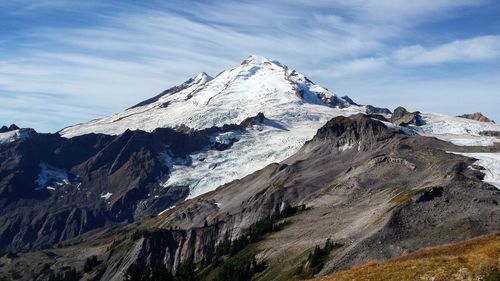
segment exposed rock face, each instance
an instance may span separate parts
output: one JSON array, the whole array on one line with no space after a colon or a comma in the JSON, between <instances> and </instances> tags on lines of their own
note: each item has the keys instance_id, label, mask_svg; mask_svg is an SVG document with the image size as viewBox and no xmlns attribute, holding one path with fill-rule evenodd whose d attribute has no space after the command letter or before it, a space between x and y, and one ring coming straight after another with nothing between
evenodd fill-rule
<instances>
[{"instance_id":1,"label":"exposed rock face","mask_svg":"<svg viewBox=\"0 0 500 281\"><path fill-rule=\"evenodd\" d=\"M273 258L280 260L297 258L300 252L331 238L345 245L326 268L345 267L374 258L388 258L426 246L458 240L498 229L500 214L496 199L470 201L470 196L477 198L498 198L499 192L483 183L465 167L473 160L446 153L453 146L434 139L419 137L408 137L393 129L388 128L380 122L362 115L350 117L335 117L319 130L317 135L296 154L281 164L273 164L258 172L222 187L213 192L187 202L155 220L165 228L181 229L174 232L184 231L176 247L177 256L163 256L167 260L181 260L192 258L196 261L202 261L205 246L214 241L219 241L227 232L235 239L248 225L278 211L281 207L305 204L313 209L294 219L293 223L277 241L270 240L262 245L270 266ZM464 223L470 230L466 232L459 230ZM291 247L297 250L290 252Z\"/></svg>"},{"instance_id":2,"label":"exposed rock face","mask_svg":"<svg viewBox=\"0 0 500 281\"><path fill-rule=\"evenodd\" d=\"M359 114L354 116L348 117L339 116L331 120L321 127L311 142L334 142L337 147L350 146L357 145L357 149L361 151L361 146L367 147L394 136L397 131L393 129L387 128L382 122L368 118L364 115Z\"/></svg>"},{"instance_id":3,"label":"exposed rock face","mask_svg":"<svg viewBox=\"0 0 500 281\"><path fill-rule=\"evenodd\" d=\"M252 117L249 117L243 120L240 124L241 126L248 127L253 127L253 126L258 124L262 124L265 118L264 114L261 112L259 112L256 116Z\"/></svg>"},{"instance_id":4,"label":"exposed rock face","mask_svg":"<svg viewBox=\"0 0 500 281\"><path fill-rule=\"evenodd\" d=\"M476 112L476 113L469 114L465 114L457 116L458 117L474 120L482 122L493 122L494 124L494 121L488 118L481 113L480 112Z\"/></svg>"},{"instance_id":5,"label":"exposed rock face","mask_svg":"<svg viewBox=\"0 0 500 281\"><path fill-rule=\"evenodd\" d=\"M480 135L483 136L500 137L500 131L483 131L479 132Z\"/></svg>"},{"instance_id":6,"label":"exposed rock face","mask_svg":"<svg viewBox=\"0 0 500 281\"><path fill-rule=\"evenodd\" d=\"M238 237L252 224L289 206L307 205L310 209L291 218L287 227L258 243L258 259L265 260L269 269L258 275L256 280L276 280L282 272L291 272L305 260L309 252L329 239L344 246L334 252L321 274L375 259L391 258L424 247L457 241L500 230L500 190L481 181L483 174L479 171L467 168L476 160L447 152L458 148L453 145L433 138L406 135L395 129L389 128L370 116L358 115L350 117L336 117L319 129L315 137L296 154L279 164L272 164L246 177L220 187L216 190L185 202L157 217L144 220L141 225L133 224L109 234L90 234L85 236L82 242L67 249L53 250L59 254L48 264L81 266L83 257L72 253L90 249L99 255L105 265L100 280L123 280L123 274L133 262L141 266L162 264L174 272L181 262L190 259L201 263L209 246L223 240L226 235L233 239ZM74 211L71 216L93 218L93 213ZM139 236L132 234L139 230L147 233ZM22 255L19 262L29 262ZM280 267L279 272L270 269Z\"/></svg>"},{"instance_id":7,"label":"exposed rock face","mask_svg":"<svg viewBox=\"0 0 500 281\"><path fill-rule=\"evenodd\" d=\"M423 125L423 121L421 119L420 114L417 110L417 112L409 112L403 107L399 107L395 109L391 118L391 122L395 124L395 125L402 126L408 125L410 124L418 126Z\"/></svg>"},{"instance_id":8,"label":"exposed rock face","mask_svg":"<svg viewBox=\"0 0 500 281\"><path fill-rule=\"evenodd\" d=\"M143 101L129 108L130 109L136 108L139 107L157 102L161 97L182 91L182 90L186 89L196 83L200 83L205 81L209 81L213 79L212 77L203 72L204 73L201 73L197 76L189 79L180 85L172 87L168 89L153 97ZM161 105L164 107L167 107L169 103Z\"/></svg>"},{"instance_id":9,"label":"exposed rock face","mask_svg":"<svg viewBox=\"0 0 500 281\"><path fill-rule=\"evenodd\" d=\"M376 107L371 105L365 105L364 107L366 108L366 113L371 115L372 114L383 114L387 115L392 113L391 112L389 109L385 108ZM353 101L350 97L346 96L343 96L342 99L347 102L348 105L361 106L363 106Z\"/></svg>"},{"instance_id":10,"label":"exposed rock face","mask_svg":"<svg viewBox=\"0 0 500 281\"><path fill-rule=\"evenodd\" d=\"M499 190L481 181L482 172L466 168L474 163L473 159L448 153L457 147L433 138L405 135L395 129L387 128L384 124L369 116L359 115L350 118L337 117L328 122L299 152L280 164L273 164L240 180L224 185L214 191L185 202L157 217L144 221L141 226L133 225L107 236L91 235L82 243L71 247L78 250L96 247L106 266L101 280L122 280L124 271L133 263L143 266L161 263L174 272L180 262L190 258L197 262L202 260L209 245L223 240L226 235L234 239L252 224L289 206L307 205L311 209L291 218L288 227L259 243L259 259L265 259L270 269L279 266L282 272L292 271L304 260L311 249L329 239L344 246L335 252L323 271L347 267L373 259L391 258L422 247L457 241L471 237L500 230ZM273 280L279 277L275 271L268 270L259 275L258 280ZM54 260L62 262L76 259L66 252ZM132 238L135 230L147 231L147 235ZM90 217L89 213L75 212L74 217L83 216ZM117 242L109 246L110 237Z\"/></svg>"},{"instance_id":11,"label":"exposed rock face","mask_svg":"<svg viewBox=\"0 0 500 281\"><path fill-rule=\"evenodd\" d=\"M367 114L382 114L387 115L391 114L391 111L389 109L385 108L373 107L375 106L369 105L364 106L366 107Z\"/></svg>"},{"instance_id":12,"label":"exposed rock face","mask_svg":"<svg viewBox=\"0 0 500 281\"><path fill-rule=\"evenodd\" d=\"M235 238L250 224L278 211L281 207L305 204L313 209L296 218L290 229L286 229L279 240L266 242L263 246L267 258L292 259L305 247L311 248L328 238L333 238L346 245L327 268L345 267L374 258L388 258L425 246L458 240L499 229L500 211L496 199L470 201L471 191L475 198L498 198L499 192L485 184L466 168L473 160L446 153L453 146L431 138L403 136L399 131L385 127L382 123L362 115L350 117L336 117L319 130L316 136L295 155L281 164L273 164L260 171L222 187L213 192L186 202L154 221L166 228L179 229L188 233L178 243L176 261L191 258L201 262L205 246L214 241L220 241L226 232ZM470 231L462 232L461 224L466 224ZM387 247L384 241L390 241L392 247ZM296 248L295 254L285 249ZM482 221L470 225L469 221ZM441 176L450 173L446 179ZM344 148L351 142L352 147Z\"/></svg>"},{"instance_id":13,"label":"exposed rock face","mask_svg":"<svg viewBox=\"0 0 500 281\"><path fill-rule=\"evenodd\" d=\"M232 142L223 144L213 143L213 135L234 130L244 130L242 125L227 125L222 128L213 128L185 133L170 129L158 129L151 133L129 130L118 136L90 134L69 139L63 138L56 134L35 134L28 139L5 144L0 151L0 254L5 252L52 247L59 243L87 232L91 230L124 222L129 222L159 213L174 204L185 199L189 193L188 186L172 186L166 189L162 185L168 178L172 163L176 161L189 161L189 154L203 149L222 150L231 146Z\"/></svg>"},{"instance_id":14,"label":"exposed rock face","mask_svg":"<svg viewBox=\"0 0 500 281\"><path fill-rule=\"evenodd\" d=\"M0 128L0 133L2 133L16 130L20 129L17 125L13 124L12 123L9 127L5 126L5 125Z\"/></svg>"}]
</instances>

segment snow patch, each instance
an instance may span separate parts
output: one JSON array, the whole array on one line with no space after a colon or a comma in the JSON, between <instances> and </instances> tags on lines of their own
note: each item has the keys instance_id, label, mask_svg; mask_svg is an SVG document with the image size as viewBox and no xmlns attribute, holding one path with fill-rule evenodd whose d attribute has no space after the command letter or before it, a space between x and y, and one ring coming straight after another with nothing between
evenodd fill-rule
<instances>
[{"instance_id":1,"label":"snow patch","mask_svg":"<svg viewBox=\"0 0 500 281\"><path fill-rule=\"evenodd\" d=\"M341 151L345 151L354 147L354 145L352 144L346 144L338 148L340 152ZM359 152L359 147L358 150Z\"/></svg>"},{"instance_id":2,"label":"snow patch","mask_svg":"<svg viewBox=\"0 0 500 281\"><path fill-rule=\"evenodd\" d=\"M487 136L481 136L479 132L488 131L500 131L500 125L490 122L483 122L462 118L431 113L422 113L421 116L425 124L421 126L409 126L408 132L410 130L419 135L435 137L452 143L456 145L465 146L491 146L500 142L499 138Z\"/></svg>"},{"instance_id":3,"label":"snow patch","mask_svg":"<svg viewBox=\"0 0 500 281\"><path fill-rule=\"evenodd\" d=\"M212 142L218 143L221 144L228 145L240 139L240 134L237 132L227 132L225 133L218 134L212 137Z\"/></svg>"},{"instance_id":4,"label":"snow patch","mask_svg":"<svg viewBox=\"0 0 500 281\"><path fill-rule=\"evenodd\" d=\"M466 156L478 159L479 160L474 163L485 168L486 169L481 172L485 173L484 181L495 186L500 190L500 153L457 153L453 152L453 153Z\"/></svg>"},{"instance_id":5,"label":"snow patch","mask_svg":"<svg viewBox=\"0 0 500 281\"><path fill-rule=\"evenodd\" d=\"M40 173L39 173L35 182L37 186L36 190L40 190L46 188L48 189L47 184L50 183L54 185L62 185L69 184L68 175L64 170L55 168L45 163L40 163L39 165L40 169ZM56 188L50 186L54 189Z\"/></svg>"},{"instance_id":6,"label":"snow patch","mask_svg":"<svg viewBox=\"0 0 500 281\"><path fill-rule=\"evenodd\" d=\"M2 133L0 133L0 144L3 144L13 142L20 139L23 140L25 140L29 138L29 131L26 129L18 129L16 130L10 131Z\"/></svg>"},{"instance_id":7,"label":"snow patch","mask_svg":"<svg viewBox=\"0 0 500 281\"><path fill-rule=\"evenodd\" d=\"M500 139L496 138L497 137L477 136L464 135L459 137L455 136L442 136L442 139L448 140L450 142L456 145L463 146L492 146L496 144L494 143L500 143Z\"/></svg>"},{"instance_id":8,"label":"snow patch","mask_svg":"<svg viewBox=\"0 0 500 281\"><path fill-rule=\"evenodd\" d=\"M174 169L174 161L172 157L169 149L168 149L163 152L159 153L159 158L168 168L171 173Z\"/></svg>"},{"instance_id":9,"label":"snow patch","mask_svg":"<svg viewBox=\"0 0 500 281\"><path fill-rule=\"evenodd\" d=\"M158 212L158 216L159 216L163 214L167 211L174 208L176 206L174 205L164 210L159 213Z\"/></svg>"},{"instance_id":10,"label":"snow patch","mask_svg":"<svg viewBox=\"0 0 500 281\"><path fill-rule=\"evenodd\" d=\"M105 199L103 200L108 200L112 195L112 193L108 192L105 194L101 194L101 195L100 197Z\"/></svg>"}]
</instances>

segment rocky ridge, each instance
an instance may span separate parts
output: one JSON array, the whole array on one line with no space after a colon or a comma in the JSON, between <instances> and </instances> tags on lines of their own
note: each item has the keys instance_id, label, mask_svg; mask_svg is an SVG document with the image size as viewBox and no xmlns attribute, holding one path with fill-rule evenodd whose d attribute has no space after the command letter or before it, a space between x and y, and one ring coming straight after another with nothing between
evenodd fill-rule
<instances>
[{"instance_id":1,"label":"rocky ridge","mask_svg":"<svg viewBox=\"0 0 500 281\"><path fill-rule=\"evenodd\" d=\"M467 114L459 115L458 117L474 120L482 122L491 122L495 123L494 121L485 116L481 113L479 112L475 112L477 113Z\"/></svg>"},{"instance_id":2,"label":"rocky ridge","mask_svg":"<svg viewBox=\"0 0 500 281\"><path fill-rule=\"evenodd\" d=\"M227 239L236 240L253 224L293 206L305 205L307 209L289 218L288 226L258 242L255 257L268 267L255 275L255 280L287 280L315 246L322 245L328 239L342 246L334 251L320 274L372 260L391 258L424 247L457 241L498 230L500 223L499 190L481 181L483 173L467 168L474 163L474 159L447 153L461 148L437 139L418 136L408 136L398 129L389 127L371 116L357 115L350 117L336 117L319 129L315 137L304 145L296 154L282 162L269 165L261 170L201 196L184 202L157 217L145 220L138 225L130 225L111 234L98 236L68 247L72 249L91 249L103 260L99 280L122 280L123 274L131 265L143 267L160 264L174 272L184 262L192 259L199 269L211 245L218 245ZM60 255L51 262L50 268L57 270L72 255L55 250ZM71 264L77 269L79 262Z\"/></svg>"}]
</instances>

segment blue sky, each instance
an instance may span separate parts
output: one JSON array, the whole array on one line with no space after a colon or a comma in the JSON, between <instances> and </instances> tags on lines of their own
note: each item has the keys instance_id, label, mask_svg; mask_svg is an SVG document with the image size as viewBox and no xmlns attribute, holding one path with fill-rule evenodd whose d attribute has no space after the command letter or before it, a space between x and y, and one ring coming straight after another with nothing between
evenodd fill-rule
<instances>
[{"instance_id":1,"label":"blue sky","mask_svg":"<svg viewBox=\"0 0 500 281\"><path fill-rule=\"evenodd\" d=\"M500 122L500 0L368 0L224 1L65 1L61 0L15 1L0 0L0 125L13 123L45 132L53 132L69 125L112 114L184 81L202 71L215 75L222 70L237 65L249 54L262 55L296 69L339 95L350 95L356 102L392 108L402 105L414 110L428 111L454 115L479 111Z\"/></svg>"}]
</instances>

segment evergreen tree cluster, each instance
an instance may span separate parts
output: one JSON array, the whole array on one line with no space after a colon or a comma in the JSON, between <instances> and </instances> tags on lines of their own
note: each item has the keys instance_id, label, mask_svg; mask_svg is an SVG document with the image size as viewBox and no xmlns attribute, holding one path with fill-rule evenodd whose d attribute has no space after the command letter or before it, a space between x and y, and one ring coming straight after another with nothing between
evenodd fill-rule
<instances>
[{"instance_id":1,"label":"evergreen tree cluster","mask_svg":"<svg viewBox=\"0 0 500 281\"><path fill-rule=\"evenodd\" d=\"M135 230L132 234L131 237L130 237L132 241L135 241L141 238L142 237L146 236L149 233L145 230L141 230L143 229L139 230Z\"/></svg>"},{"instance_id":2,"label":"evergreen tree cluster","mask_svg":"<svg viewBox=\"0 0 500 281\"><path fill-rule=\"evenodd\" d=\"M93 255L85 260L84 267L84 272L89 272L94 268L100 264L100 263L98 260L97 256Z\"/></svg>"},{"instance_id":3,"label":"evergreen tree cluster","mask_svg":"<svg viewBox=\"0 0 500 281\"><path fill-rule=\"evenodd\" d=\"M224 263L220 272L215 280L218 281L250 281L254 273L258 272L262 269L263 265L259 265L256 261L255 257L243 257Z\"/></svg>"},{"instance_id":4,"label":"evergreen tree cluster","mask_svg":"<svg viewBox=\"0 0 500 281\"><path fill-rule=\"evenodd\" d=\"M81 273L80 273L73 268L69 268L68 270L64 270L57 273L54 273L52 270L49 275L48 281L79 281L82 276Z\"/></svg>"},{"instance_id":5,"label":"evergreen tree cluster","mask_svg":"<svg viewBox=\"0 0 500 281\"><path fill-rule=\"evenodd\" d=\"M125 275L125 281L168 281L181 280L179 279L175 279L171 272L167 270L165 266L161 265L157 265L152 267L150 266L143 268L135 263L130 266Z\"/></svg>"},{"instance_id":6,"label":"evergreen tree cluster","mask_svg":"<svg viewBox=\"0 0 500 281\"><path fill-rule=\"evenodd\" d=\"M215 279L217 281L243 281L250 280L253 274L263 269L264 264L257 264L255 257L251 256L238 257L231 259L234 256L250 244L261 241L264 237L267 234L281 230L286 222L278 223L285 218L289 217L307 208L303 205L299 207L288 206L276 214L268 217L253 224L237 239L231 241L229 233L226 233L223 240L218 244L213 243L208 245L204 250L204 257L199 265L203 268L220 265L220 270ZM144 267L134 264L130 267L125 275L125 281L196 281L204 277L197 270L197 266L192 259L188 259L179 265L174 276L162 265ZM131 236L132 240L136 240L142 237L154 237L155 232L144 230L137 230ZM228 255L230 259L224 261L220 258ZM160 240L159 242L155 244L161 244Z\"/></svg>"},{"instance_id":7,"label":"evergreen tree cluster","mask_svg":"<svg viewBox=\"0 0 500 281\"><path fill-rule=\"evenodd\" d=\"M208 265L221 257L226 255L233 256L244 248L253 243L261 241L265 235L282 230L284 226L287 222L278 223L278 221L296 214L298 212L306 209L305 205L297 207L288 206L278 213L268 217L253 224L238 238L234 240L230 240L229 233L226 233L223 240L215 246L216 245L208 245L205 249L205 255L201 265Z\"/></svg>"},{"instance_id":8,"label":"evergreen tree cluster","mask_svg":"<svg viewBox=\"0 0 500 281\"><path fill-rule=\"evenodd\" d=\"M328 238L324 246L325 247L316 246L313 251L309 254L307 259L305 263L297 269L296 274L304 278L312 277L316 274L320 272L324 265L331 251L339 248L343 245L335 243L333 243Z\"/></svg>"},{"instance_id":9,"label":"evergreen tree cluster","mask_svg":"<svg viewBox=\"0 0 500 281\"><path fill-rule=\"evenodd\" d=\"M188 259L179 265L179 266L176 273L175 278L176 281L197 281L196 266L192 259Z\"/></svg>"}]
</instances>

